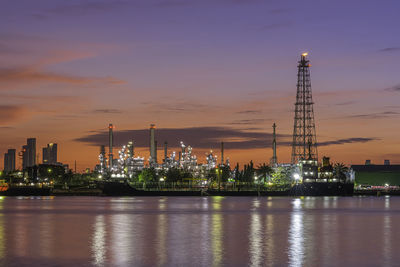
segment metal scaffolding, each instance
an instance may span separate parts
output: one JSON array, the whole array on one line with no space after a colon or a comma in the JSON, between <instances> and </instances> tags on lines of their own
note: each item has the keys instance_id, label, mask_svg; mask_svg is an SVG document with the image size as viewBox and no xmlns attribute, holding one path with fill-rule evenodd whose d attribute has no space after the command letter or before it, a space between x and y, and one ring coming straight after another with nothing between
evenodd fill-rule
<instances>
[{"instance_id":1,"label":"metal scaffolding","mask_svg":"<svg viewBox=\"0 0 400 267\"><path fill-rule=\"evenodd\" d=\"M310 159L314 160L318 160L315 125L314 118L312 95L309 66L310 68L309 60L306 59L308 53L303 53L299 62L298 67L297 93L296 98L295 108L294 127L293 134L292 153L291 160L293 164L297 164L299 160L306 160Z\"/></svg>"}]
</instances>

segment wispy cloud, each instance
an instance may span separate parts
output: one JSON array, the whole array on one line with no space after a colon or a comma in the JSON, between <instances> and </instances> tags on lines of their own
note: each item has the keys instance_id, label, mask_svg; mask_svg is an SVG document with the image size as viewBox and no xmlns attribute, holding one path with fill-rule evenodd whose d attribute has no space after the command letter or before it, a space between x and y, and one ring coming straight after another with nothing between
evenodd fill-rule
<instances>
[{"instance_id":1,"label":"wispy cloud","mask_svg":"<svg viewBox=\"0 0 400 267\"><path fill-rule=\"evenodd\" d=\"M170 0L163 0L165 1L160 1L160 2L156 4L156 6L161 7L169 8L170 7L180 7L192 5L193 3L192 1L188 1Z\"/></svg>"},{"instance_id":2,"label":"wispy cloud","mask_svg":"<svg viewBox=\"0 0 400 267\"><path fill-rule=\"evenodd\" d=\"M207 149L219 147L222 140L227 149L241 149L270 148L272 140L272 133L268 133L257 129L252 130L248 129L235 129L227 127L190 127L188 128L161 128L156 130L156 138L160 144L166 140L171 147L178 147L180 141L199 149ZM148 147L149 129L139 129L137 130L127 130L115 131L114 136L115 136L116 146L121 146L129 141L134 140L137 147ZM96 146L107 144L108 140L108 130L95 130L86 135L73 141L85 143ZM338 145L356 143L364 143L379 140L378 138L370 138L356 137L354 138L349 138L326 141L318 143L319 146ZM291 135L280 134L277 135L279 146L291 146Z\"/></svg>"},{"instance_id":3,"label":"wispy cloud","mask_svg":"<svg viewBox=\"0 0 400 267\"><path fill-rule=\"evenodd\" d=\"M45 82L62 83L75 84L77 85L93 83L97 82L101 83L118 85L119 84L125 84L126 82L113 77L82 77L64 74L55 73L43 71L35 67L20 67L18 68L0 69L0 83L14 83L12 82L20 83Z\"/></svg>"},{"instance_id":4,"label":"wispy cloud","mask_svg":"<svg viewBox=\"0 0 400 267\"><path fill-rule=\"evenodd\" d=\"M93 113L98 113L111 114L122 113L122 111L118 109L97 109L93 110Z\"/></svg>"},{"instance_id":5,"label":"wispy cloud","mask_svg":"<svg viewBox=\"0 0 400 267\"><path fill-rule=\"evenodd\" d=\"M218 127L193 127L191 128L161 128L156 130L156 139L160 142L166 141L172 146L178 147L181 140L195 148L206 149L217 147L219 147L221 141L224 141L226 149L244 149L268 147L272 141L270 133L240 130L230 128ZM114 136L118 147L133 139L137 147L148 147L149 129L141 129L139 130L128 130L116 131ZM87 143L91 145L99 145L106 144L108 139L108 135L107 131L103 131L88 135L77 139L75 141Z\"/></svg>"},{"instance_id":6,"label":"wispy cloud","mask_svg":"<svg viewBox=\"0 0 400 267\"><path fill-rule=\"evenodd\" d=\"M210 105L202 104L195 101L183 100L172 100L167 102L165 101L155 102L157 101L151 102L143 102L141 103L145 108L151 112L176 112L178 113L202 111L203 111L207 109L208 110L216 108Z\"/></svg>"},{"instance_id":7,"label":"wispy cloud","mask_svg":"<svg viewBox=\"0 0 400 267\"><path fill-rule=\"evenodd\" d=\"M292 22L284 22L280 23L274 23L262 26L260 29L261 30L272 30L284 28L288 28L294 25Z\"/></svg>"},{"instance_id":8,"label":"wispy cloud","mask_svg":"<svg viewBox=\"0 0 400 267\"><path fill-rule=\"evenodd\" d=\"M7 54L24 54L28 51L25 49L19 48L15 46L7 45L9 44L0 43L0 55Z\"/></svg>"},{"instance_id":9,"label":"wispy cloud","mask_svg":"<svg viewBox=\"0 0 400 267\"><path fill-rule=\"evenodd\" d=\"M396 85L392 87L384 89L385 91L392 92L400 92L400 84L398 85Z\"/></svg>"},{"instance_id":10,"label":"wispy cloud","mask_svg":"<svg viewBox=\"0 0 400 267\"><path fill-rule=\"evenodd\" d=\"M13 105L0 105L0 125L3 125L17 121L25 116L26 112L25 108L23 106Z\"/></svg>"},{"instance_id":11,"label":"wispy cloud","mask_svg":"<svg viewBox=\"0 0 400 267\"><path fill-rule=\"evenodd\" d=\"M379 140L379 138L368 138L356 137L354 138L350 138L334 140L330 141L320 142L319 141L318 146L322 146L337 145L347 144L354 143L364 143Z\"/></svg>"},{"instance_id":12,"label":"wispy cloud","mask_svg":"<svg viewBox=\"0 0 400 267\"><path fill-rule=\"evenodd\" d=\"M244 119L242 120L237 120L230 123L228 124L235 125L250 125L261 124L267 121L269 121L270 120L262 119Z\"/></svg>"},{"instance_id":13,"label":"wispy cloud","mask_svg":"<svg viewBox=\"0 0 400 267\"><path fill-rule=\"evenodd\" d=\"M338 103L334 104L337 106L342 106L351 105L356 103L356 101L347 101Z\"/></svg>"},{"instance_id":14,"label":"wispy cloud","mask_svg":"<svg viewBox=\"0 0 400 267\"><path fill-rule=\"evenodd\" d=\"M368 119L376 119L383 118L400 115L400 112L390 111L384 111L386 112L381 112L365 114L361 114L346 116L346 118L351 118Z\"/></svg>"},{"instance_id":15,"label":"wispy cloud","mask_svg":"<svg viewBox=\"0 0 400 267\"><path fill-rule=\"evenodd\" d=\"M258 114L262 112L261 110L245 110L236 112L238 114Z\"/></svg>"},{"instance_id":16,"label":"wispy cloud","mask_svg":"<svg viewBox=\"0 0 400 267\"><path fill-rule=\"evenodd\" d=\"M61 5L57 7L49 9L45 11L46 14L65 15L72 15L77 16L86 15L92 13L103 12L107 12L119 8L126 6L129 3L126 1L122 1L110 0L108 1L87 1L77 4L73 4Z\"/></svg>"},{"instance_id":17,"label":"wispy cloud","mask_svg":"<svg viewBox=\"0 0 400 267\"><path fill-rule=\"evenodd\" d=\"M400 47L389 47L382 49L378 50L378 52L388 53L393 52L400 52Z\"/></svg>"}]
</instances>

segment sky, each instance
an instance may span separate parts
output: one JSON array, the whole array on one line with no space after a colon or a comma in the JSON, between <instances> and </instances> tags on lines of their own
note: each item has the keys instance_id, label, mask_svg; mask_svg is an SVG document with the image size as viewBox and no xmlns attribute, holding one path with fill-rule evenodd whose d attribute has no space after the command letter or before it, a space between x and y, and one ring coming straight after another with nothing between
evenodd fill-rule
<instances>
[{"instance_id":1,"label":"sky","mask_svg":"<svg viewBox=\"0 0 400 267\"><path fill-rule=\"evenodd\" d=\"M51 142L58 143L59 161L72 165L76 159L79 171L97 164L100 143L107 145L107 128L109 123L115 124L115 143L120 146L133 139L136 144L136 155L148 157L148 128L153 122L157 128L156 136L160 149L158 157L162 158L162 144L167 140L170 147L169 153L176 150L181 140L192 146L200 161L204 161L206 152L210 150L219 151L219 142L225 141L226 155L232 163L269 162L272 155L271 142L272 123L277 123L278 162L289 162L290 158L296 88L297 62L304 51L309 53L319 158L327 155L335 162L350 164L363 164L367 158L382 165L384 158L400 165L400 104L400 66L400 42L398 13L400 1L351 1L217 0L154 0L108 1L16 0L3 2L0 14L0 158L9 147L19 151L29 137L37 137L37 152L41 163L41 148ZM17 168L22 164L17 159Z\"/></svg>"}]
</instances>

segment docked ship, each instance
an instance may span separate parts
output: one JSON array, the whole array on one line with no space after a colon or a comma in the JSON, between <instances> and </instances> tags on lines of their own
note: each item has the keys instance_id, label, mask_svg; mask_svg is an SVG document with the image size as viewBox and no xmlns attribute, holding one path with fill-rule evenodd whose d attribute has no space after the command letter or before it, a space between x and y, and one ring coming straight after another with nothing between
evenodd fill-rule
<instances>
[{"instance_id":1,"label":"docked ship","mask_svg":"<svg viewBox=\"0 0 400 267\"><path fill-rule=\"evenodd\" d=\"M5 180L0 180L0 195L3 196L49 196L51 193L52 189L50 186L42 184L27 184L17 183L19 184L12 183L10 184L5 182Z\"/></svg>"},{"instance_id":2,"label":"docked ship","mask_svg":"<svg viewBox=\"0 0 400 267\"><path fill-rule=\"evenodd\" d=\"M338 170L334 171L333 167L330 163L328 157L323 157L322 166L319 167L317 161L312 159L304 160L299 160L297 172L293 175L295 175L296 184L291 188L290 194L296 196L349 196L353 195L354 189L354 182L349 172Z\"/></svg>"}]
</instances>

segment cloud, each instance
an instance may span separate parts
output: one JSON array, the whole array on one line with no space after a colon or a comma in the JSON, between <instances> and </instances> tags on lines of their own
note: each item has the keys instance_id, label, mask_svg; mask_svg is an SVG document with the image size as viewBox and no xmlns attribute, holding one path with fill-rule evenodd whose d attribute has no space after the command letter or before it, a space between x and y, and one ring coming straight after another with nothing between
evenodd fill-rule
<instances>
[{"instance_id":1,"label":"cloud","mask_svg":"<svg viewBox=\"0 0 400 267\"><path fill-rule=\"evenodd\" d=\"M334 105L340 106L351 105L356 103L356 101L346 101L344 102L337 103Z\"/></svg>"},{"instance_id":2,"label":"cloud","mask_svg":"<svg viewBox=\"0 0 400 267\"><path fill-rule=\"evenodd\" d=\"M180 141L195 148L203 149L207 149L219 147L221 141L224 141L226 149L242 149L263 148L270 147L272 140L272 135L269 133L258 131L249 131L220 127L192 127L190 128L162 128L156 130L156 138L160 146L161 146L166 140L171 147L178 147ZM149 141L149 129L141 129L139 130L129 130L115 131L115 139L117 146L121 146L129 141L134 140L137 147L148 147ZM102 145L106 145L108 141L108 135L107 131L101 131L74 140L96 146Z\"/></svg>"},{"instance_id":3,"label":"cloud","mask_svg":"<svg viewBox=\"0 0 400 267\"><path fill-rule=\"evenodd\" d=\"M263 119L244 119L242 120L237 120L230 123L228 124L235 125L248 125L261 124L269 120Z\"/></svg>"},{"instance_id":4,"label":"cloud","mask_svg":"<svg viewBox=\"0 0 400 267\"><path fill-rule=\"evenodd\" d=\"M400 92L400 84L389 88L384 89L385 91L394 92Z\"/></svg>"},{"instance_id":5,"label":"cloud","mask_svg":"<svg viewBox=\"0 0 400 267\"><path fill-rule=\"evenodd\" d=\"M353 143L364 143L379 140L378 138L367 138L358 137L354 138L350 138L334 140L330 141L320 142L319 141L318 146L322 146L337 145Z\"/></svg>"},{"instance_id":6,"label":"cloud","mask_svg":"<svg viewBox=\"0 0 400 267\"><path fill-rule=\"evenodd\" d=\"M0 125L3 125L14 122L24 117L25 115L25 111L26 111L24 107L15 105L0 105Z\"/></svg>"},{"instance_id":7,"label":"cloud","mask_svg":"<svg viewBox=\"0 0 400 267\"><path fill-rule=\"evenodd\" d=\"M374 113L366 114L360 114L347 116L347 118L352 118L369 119L373 119L384 118L392 116L400 115L400 112L390 111L387 111L383 112Z\"/></svg>"},{"instance_id":8,"label":"cloud","mask_svg":"<svg viewBox=\"0 0 400 267\"><path fill-rule=\"evenodd\" d=\"M158 113L161 112L183 112L181 113L190 112L201 111L213 109L213 108L215 108L210 105L201 104L194 101L182 100L178 100L174 103L171 103L172 100L168 102L142 102L141 104L145 106L149 111Z\"/></svg>"},{"instance_id":9,"label":"cloud","mask_svg":"<svg viewBox=\"0 0 400 267\"><path fill-rule=\"evenodd\" d=\"M28 51L25 49L20 49L14 46L9 45L2 43L0 43L0 55L4 55L11 54L15 55L16 54L24 54Z\"/></svg>"},{"instance_id":10,"label":"cloud","mask_svg":"<svg viewBox=\"0 0 400 267\"><path fill-rule=\"evenodd\" d=\"M291 22L283 22L281 23L274 23L266 25L261 27L261 30L273 30L277 29L286 28L293 26L293 23Z\"/></svg>"},{"instance_id":11,"label":"cloud","mask_svg":"<svg viewBox=\"0 0 400 267\"><path fill-rule=\"evenodd\" d=\"M390 47L386 48L378 50L378 52L388 53L393 52L400 52L400 47Z\"/></svg>"},{"instance_id":12,"label":"cloud","mask_svg":"<svg viewBox=\"0 0 400 267\"><path fill-rule=\"evenodd\" d=\"M102 113L109 114L113 113L114 114L118 113L122 113L122 111L118 109L97 109L92 111L94 112L92 113Z\"/></svg>"},{"instance_id":13,"label":"cloud","mask_svg":"<svg viewBox=\"0 0 400 267\"><path fill-rule=\"evenodd\" d=\"M260 110L245 110L236 112L238 114L257 114L263 112Z\"/></svg>"},{"instance_id":14,"label":"cloud","mask_svg":"<svg viewBox=\"0 0 400 267\"><path fill-rule=\"evenodd\" d=\"M0 83L30 83L34 82L39 83L47 82L64 83L73 84L77 85L88 84L98 82L108 84L125 84L126 82L113 77L82 77L70 75L47 72L41 70L35 67L19 67L17 68L0 69Z\"/></svg>"},{"instance_id":15,"label":"cloud","mask_svg":"<svg viewBox=\"0 0 400 267\"><path fill-rule=\"evenodd\" d=\"M164 0L166 1L162 1L155 5L159 7L164 7L166 8L171 7L175 7L188 6L192 4L193 2L188 1L170 0Z\"/></svg>"},{"instance_id":16,"label":"cloud","mask_svg":"<svg viewBox=\"0 0 400 267\"><path fill-rule=\"evenodd\" d=\"M108 1L87 1L77 4L73 4L58 6L58 7L46 10L46 13L57 15L79 15L77 16L87 15L93 13L104 12L108 12L117 8L123 7L129 3L125 1L114 1L110 0ZM43 17L39 18L43 20Z\"/></svg>"},{"instance_id":17,"label":"cloud","mask_svg":"<svg viewBox=\"0 0 400 267\"><path fill-rule=\"evenodd\" d=\"M220 147L220 141L224 142L225 148L230 149L245 149L270 148L272 141L272 133L268 133L257 129L250 131L250 129L235 129L227 127L191 127L187 128L164 128L156 129L156 139L160 147L166 140L170 147L179 147L180 140L196 149L210 149ZM139 129L137 130L128 130L114 131L115 145L120 147L130 141L134 140L136 147L147 148L149 144L149 129ZM73 140L95 146L108 145L108 131L102 130L92 130L89 134ZM364 143L379 140L378 138L369 138L358 137L354 138L349 138L320 142L318 146L338 145L356 143ZM279 146L291 146L292 135L278 134L277 137Z\"/></svg>"}]
</instances>

